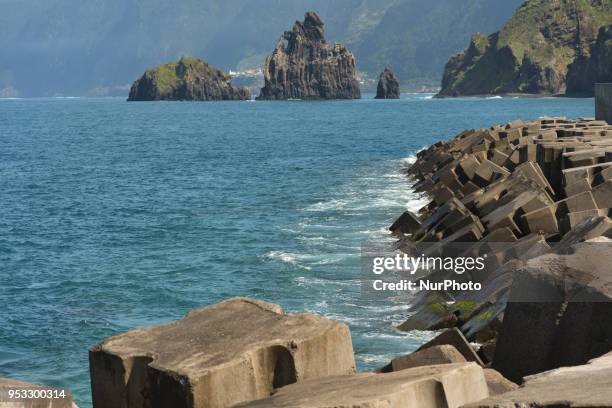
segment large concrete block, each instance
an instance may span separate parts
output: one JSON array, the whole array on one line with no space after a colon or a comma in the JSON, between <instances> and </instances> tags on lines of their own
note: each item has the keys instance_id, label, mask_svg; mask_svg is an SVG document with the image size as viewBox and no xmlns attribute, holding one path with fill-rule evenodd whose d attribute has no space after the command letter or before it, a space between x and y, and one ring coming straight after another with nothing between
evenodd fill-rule
<instances>
[{"instance_id":1,"label":"large concrete block","mask_svg":"<svg viewBox=\"0 0 612 408\"><path fill-rule=\"evenodd\" d=\"M603 213L608 211L595 209L596 210L590 210L568 213L563 221L563 231L569 232L570 230L574 229L583 223L591 219L607 215Z\"/></svg>"},{"instance_id":2,"label":"large concrete block","mask_svg":"<svg viewBox=\"0 0 612 408\"><path fill-rule=\"evenodd\" d=\"M184 319L173 323L137 329L107 339L90 350L90 367L94 408L217 408L228 407L238 403L267 397L276 388L299 381L334 375L350 374L356 371L349 330L346 325L321 317L309 314L284 314L277 305L245 298L235 298L188 313Z\"/></svg>"},{"instance_id":3,"label":"large concrete block","mask_svg":"<svg viewBox=\"0 0 612 408\"><path fill-rule=\"evenodd\" d=\"M612 123L612 83L596 83L595 86L595 103L596 119L605 121L608 123Z\"/></svg>"},{"instance_id":4,"label":"large concrete block","mask_svg":"<svg viewBox=\"0 0 612 408\"><path fill-rule=\"evenodd\" d=\"M562 255L550 253L529 260L514 281L496 348L493 367L512 381L520 382L522 377L564 365L581 364L612 349L612 277L609 273L609 266L612 262L612 254L607 243L589 243L576 244L568 254Z\"/></svg>"},{"instance_id":5,"label":"large concrete block","mask_svg":"<svg viewBox=\"0 0 612 408\"><path fill-rule=\"evenodd\" d=\"M554 345L557 319L564 301L563 290L555 281L551 281L548 276L539 273L538 266L539 257L527 262L527 267L519 269L513 282L500 333L498 337L493 364L493 368L500 372L503 376L516 383L520 383L525 375L529 375L549 369L550 365L549 356Z\"/></svg>"},{"instance_id":6,"label":"large concrete block","mask_svg":"<svg viewBox=\"0 0 612 408\"><path fill-rule=\"evenodd\" d=\"M529 407L554 408L567 407L596 407L601 408L612 407L612 353L592 360L588 364L579 366L565 367L527 377L524 385L516 390L500 394L472 404L468 404L463 408L506 408Z\"/></svg>"},{"instance_id":7,"label":"large concrete block","mask_svg":"<svg viewBox=\"0 0 612 408\"><path fill-rule=\"evenodd\" d=\"M493 369L485 369L485 378L487 382L488 387L490 396L493 396L506 393L507 392L513 391L519 388L518 385L510 381L501 375L500 373Z\"/></svg>"},{"instance_id":8,"label":"large concrete block","mask_svg":"<svg viewBox=\"0 0 612 408\"><path fill-rule=\"evenodd\" d=\"M370 373L362 373L351 376L331 377L323 379L302 382L284 387L268 398L237 406L241 408L394 408L414 407L423 408L456 408L488 397L488 391L483 369L474 363L459 363L420 367L382 374Z\"/></svg>"},{"instance_id":9,"label":"large concrete block","mask_svg":"<svg viewBox=\"0 0 612 408\"><path fill-rule=\"evenodd\" d=\"M383 371L389 372L402 370L417 367L432 365L459 363L465 362L467 361L463 355L452 345L441 345L439 346L435 346L418 351L393 359L389 365Z\"/></svg>"},{"instance_id":10,"label":"large concrete block","mask_svg":"<svg viewBox=\"0 0 612 408\"><path fill-rule=\"evenodd\" d=\"M592 189L593 198L595 202L597 208L601 209L612 208L612 180L608 180Z\"/></svg>"},{"instance_id":11,"label":"large concrete block","mask_svg":"<svg viewBox=\"0 0 612 408\"><path fill-rule=\"evenodd\" d=\"M467 361L475 362L480 365L484 365L482 361L460 330L456 328L452 328L443 332L430 341L422 345L417 351L425 350L432 347L444 345L450 345L460 352Z\"/></svg>"},{"instance_id":12,"label":"large concrete block","mask_svg":"<svg viewBox=\"0 0 612 408\"><path fill-rule=\"evenodd\" d=\"M530 232L537 233L553 234L558 233L559 227L556 215L556 205L550 205L540 209L527 213L522 216L524 222L527 226Z\"/></svg>"},{"instance_id":13,"label":"large concrete block","mask_svg":"<svg viewBox=\"0 0 612 408\"><path fill-rule=\"evenodd\" d=\"M480 164L478 168L476 169L474 179L475 184L482 186L485 186L496 180L500 178L509 176L510 172L505 168L498 165L490 161L485 159Z\"/></svg>"},{"instance_id":14,"label":"large concrete block","mask_svg":"<svg viewBox=\"0 0 612 408\"><path fill-rule=\"evenodd\" d=\"M601 216L589 218L574 227L566 233L560 241L555 247L558 253L564 253L570 250L572 245L602 236L612 237L612 222L608 217Z\"/></svg>"},{"instance_id":15,"label":"large concrete block","mask_svg":"<svg viewBox=\"0 0 612 408\"><path fill-rule=\"evenodd\" d=\"M402 234L413 234L418 231L421 225L421 221L415 214L410 211L405 211L389 228L393 233L397 235Z\"/></svg>"}]
</instances>

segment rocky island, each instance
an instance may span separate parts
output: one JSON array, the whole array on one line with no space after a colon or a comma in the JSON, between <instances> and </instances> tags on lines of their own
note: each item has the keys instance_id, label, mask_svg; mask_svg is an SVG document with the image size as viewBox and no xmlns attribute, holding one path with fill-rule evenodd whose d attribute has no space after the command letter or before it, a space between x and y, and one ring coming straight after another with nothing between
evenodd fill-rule
<instances>
[{"instance_id":1,"label":"rocky island","mask_svg":"<svg viewBox=\"0 0 612 408\"><path fill-rule=\"evenodd\" d=\"M446 65L439 97L453 97L465 95L506 94L514 93L531 94L564 94L568 87L568 77L574 77L574 83L579 82L580 74L568 74L568 67L577 59L588 59L591 53L591 47L598 35L598 28L612 24L612 3L608 1L594 0L584 1L578 0L558 1L528 0L521 6L500 31L487 37L478 33L473 36L467 49L451 58ZM576 89L592 88L595 77L585 83L569 87Z\"/></svg>"},{"instance_id":2,"label":"rocky island","mask_svg":"<svg viewBox=\"0 0 612 408\"><path fill-rule=\"evenodd\" d=\"M244 100L250 99L251 95L249 89L245 87L234 87L231 83L231 79L229 75L213 67L201 59L184 57L176 62L171 62L146 71L142 77L134 82L130 90L128 101L157 101L161 100L186 101Z\"/></svg>"},{"instance_id":3,"label":"rocky island","mask_svg":"<svg viewBox=\"0 0 612 408\"><path fill-rule=\"evenodd\" d=\"M341 44L328 45L324 37L324 24L318 15L313 12L307 12L304 17L304 22L296 21L291 31L287 31L280 37L272 54L267 57L264 66L264 79L265 83L257 100L318 99L357 99L361 97L359 83L356 78L356 68L354 55Z\"/></svg>"},{"instance_id":4,"label":"rocky island","mask_svg":"<svg viewBox=\"0 0 612 408\"><path fill-rule=\"evenodd\" d=\"M375 99L400 99L400 85L398 80L395 76L394 72L390 68L385 68L383 72L380 74L378 83L377 88L377 93Z\"/></svg>"}]
</instances>

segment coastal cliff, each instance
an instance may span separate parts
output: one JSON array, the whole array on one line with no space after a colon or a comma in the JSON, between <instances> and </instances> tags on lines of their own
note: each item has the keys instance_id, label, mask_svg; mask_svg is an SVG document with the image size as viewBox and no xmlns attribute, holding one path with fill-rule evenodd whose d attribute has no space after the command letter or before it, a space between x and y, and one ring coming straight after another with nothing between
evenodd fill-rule
<instances>
[{"instance_id":1,"label":"coastal cliff","mask_svg":"<svg viewBox=\"0 0 612 408\"><path fill-rule=\"evenodd\" d=\"M306 12L303 22L297 21L294 25L292 30L286 32L280 37L272 54L267 57L264 66L264 79L265 83L258 98L262 100L312 99L357 99L361 96L358 82L356 78L356 68L354 55L341 44L328 45L324 37L324 24L318 15L313 12Z\"/></svg>"},{"instance_id":2,"label":"coastal cliff","mask_svg":"<svg viewBox=\"0 0 612 408\"><path fill-rule=\"evenodd\" d=\"M467 49L452 57L445 66L441 90L437 97L453 97L465 95L504 94L514 93L537 94L562 94L566 92L566 83L568 76L568 67L578 56L589 56L591 46L597 37L599 28L612 23L612 2L596 0L571 0L565 1L527 0L501 30L487 37L477 33L473 36Z\"/></svg>"},{"instance_id":3,"label":"coastal cliff","mask_svg":"<svg viewBox=\"0 0 612 408\"><path fill-rule=\"evenodd\" d=\"M567 89L567 94L571 95L576 94L586 96L593 96L594 90L594 83L603 83L612 82L612 25L600 28L597 39L587 55L582 55L575 60L568 68Z\"/></svg>"},{"instance_id":4,"label":"coastal cliff","mask_svg":"<svg viewBox=\"0 0 612 408\"><path fill-rule=\"evenodd\" d=\"M231 79L229 75L213 67L200 59L184 57L177 62L171 62L146 71L142 77L134 82L130 90L128 101L146 101L169 100L202 101L227 100L248 100L252 96L247 88L232 86Z\"/></svg>"}]
</instances>

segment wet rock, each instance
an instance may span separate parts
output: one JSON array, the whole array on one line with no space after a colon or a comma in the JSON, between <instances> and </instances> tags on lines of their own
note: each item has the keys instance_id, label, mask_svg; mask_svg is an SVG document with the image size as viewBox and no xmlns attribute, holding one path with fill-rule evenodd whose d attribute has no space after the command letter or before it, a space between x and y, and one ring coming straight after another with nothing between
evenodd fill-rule
<instances>
[{"instance_id":1,"label":"wet rock","mask_svg":"<svg viewBox=\"0 0 612 408\"><path fill-rule=\"evenodd\" d=\"M257 100L312 99L359 99L361 96L358 82L356 78L356 69L354 56L341 44L328 45L324 37L324 24L318 15L313 12L307 12L304 17L304 21L295 23L292 30L284 33L278 41L273 53L267 57L264 66L264 79L265 83Z\"/></svg>"},{"instance_id":2,"label":"wet rock","mask_svg":"<svg viewBox=\"0 0 612 408\"><path fill-rule=\"evenodd\" d=\"M147 101L170 100L199 101L230 100L247 100L252 97L248 88L233 86L229 75L211 66L201 59L183 57L177 62L171 62L153 69L147 70L141 78L134 82L130 90L128 101Z\"/></svg>"},{"instance_id":3,"label":"wet rock","mask_svg":"<svg viewBox=\"0 0 612 408\"><path fill-rule=\"evenodd\" d=\"M377 87L377 93L375 99L400 99L400 85L392 70L386 67L380 75Z\"/></svg>"},{"instance_id":4,"label":"wet rock","mask_svg":"<svg viewBox=\"0 0 612 408\"><path fill-rule=\"evenodd\" d=\"M351 374L356 371L349 330L346 325L310 314L284 314L277 305L245 298L235 298L193 311L183 319L173 323L137 329L107 339L90 350L90 367L94 408L139 407L226 407L242 402L267 397L275 389L295 382L333 375Z\"/></svg>"},{"instance_id":5,"label":"wet rock","mask_svg":"<svg viewBox=\"0 0 612 408\"><path fill-rule=\"evenodd\" d=\"M563 407L612 407L612 353L590 361L585 365L561 368L527 377L525 383L518 389L500 394L472 404L467 404L464 408L505 408L528 407L548 407L552 408Z\"/></svg>"},{"instance_id":6,"label":"wet rock","mask_svg":"<svg viewBox=\"0 0 612 408\"><path fill-rule=\"evenodd\" d=\"M437 408L442 406L454 408L488 397L488 390L482 368L474 363L459 363L420 367L403 370L397 372L380 374L372 373L361 373L351 376L337 376L302 382L284 387L268 398L237 406L241 408L271 408L278 407L307 408L347 407L356 408L399 408L404 407Z\"/></svg>"}]
</instances>

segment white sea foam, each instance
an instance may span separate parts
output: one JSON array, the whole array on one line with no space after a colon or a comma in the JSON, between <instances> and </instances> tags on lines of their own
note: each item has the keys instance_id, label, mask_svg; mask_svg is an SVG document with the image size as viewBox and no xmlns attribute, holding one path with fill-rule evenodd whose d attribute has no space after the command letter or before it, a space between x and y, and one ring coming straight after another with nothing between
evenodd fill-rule
<instances>
[{"instance_id":1,"label":"white sea foam","mask_svg":"<svg viewBox=\"0 0 612 408\"><path fill-rule=\"evenodd\" d=\"M496 95L496 96L487 97L484 99L502 99L502 96Z\"/></svg>"},{"instance_id":2,"label":"white sea foam","mask_svg":"<svg viewBox=\"0 0 612 408\"><path fill-rule=\"evenodd\" d=\"M300 260L304 259L304 255L300 254L296 254L280 251L269 251L264 257L273 260L280 261L286 263L308 270L312 269L311 268L300 263Z\"/></svg>"},{"instance_id":3,"label":"white sea foam","mask_svg":"<svg viewBox=\"0 0 612 408\"><path fill-rule=\"evenodd\" d=\"M417 158L416 157L415 155L411 155L411 156L401 159L400 160L401 163L407 165L411 165L415 163Z\"/></svg>"},{"instance_id":4,"label":"white sea foam","mask_svg":"<svg viewBox=\"0 0 612 408\"><path fill-rule=\"evenodd\" d=\"M338 199L333 199L331 200L318 202L309 206L304 209L306 211L327 211L340 209L347 205L348 202L346 200Z\"/></svg>"},{"instance_id":5,"label":"white sea foam","mask_svg":"<svg viewBox=\"0 0 612 408\"><path fill-rule=\"evenodd\" d=\"M410 308L410 304L401 304L399 305L385 305L381 306L375 305L368 305L358 306L360 307L376 313L387 313L399 311L406 311Z\"/></svg>"},{"instance_id":6,"label":"white sea foam","mask_svg":"<svg viewBox=\"0 0 612 408\"><path fill-rule=\"evenodd\" d=\"M298 286L327 286L331 285L346 286L357 286L361 284L361 281L357 279L341 280L325 279L312 276L300 276L293 279Z\"/></svg>"}]
</instances>

